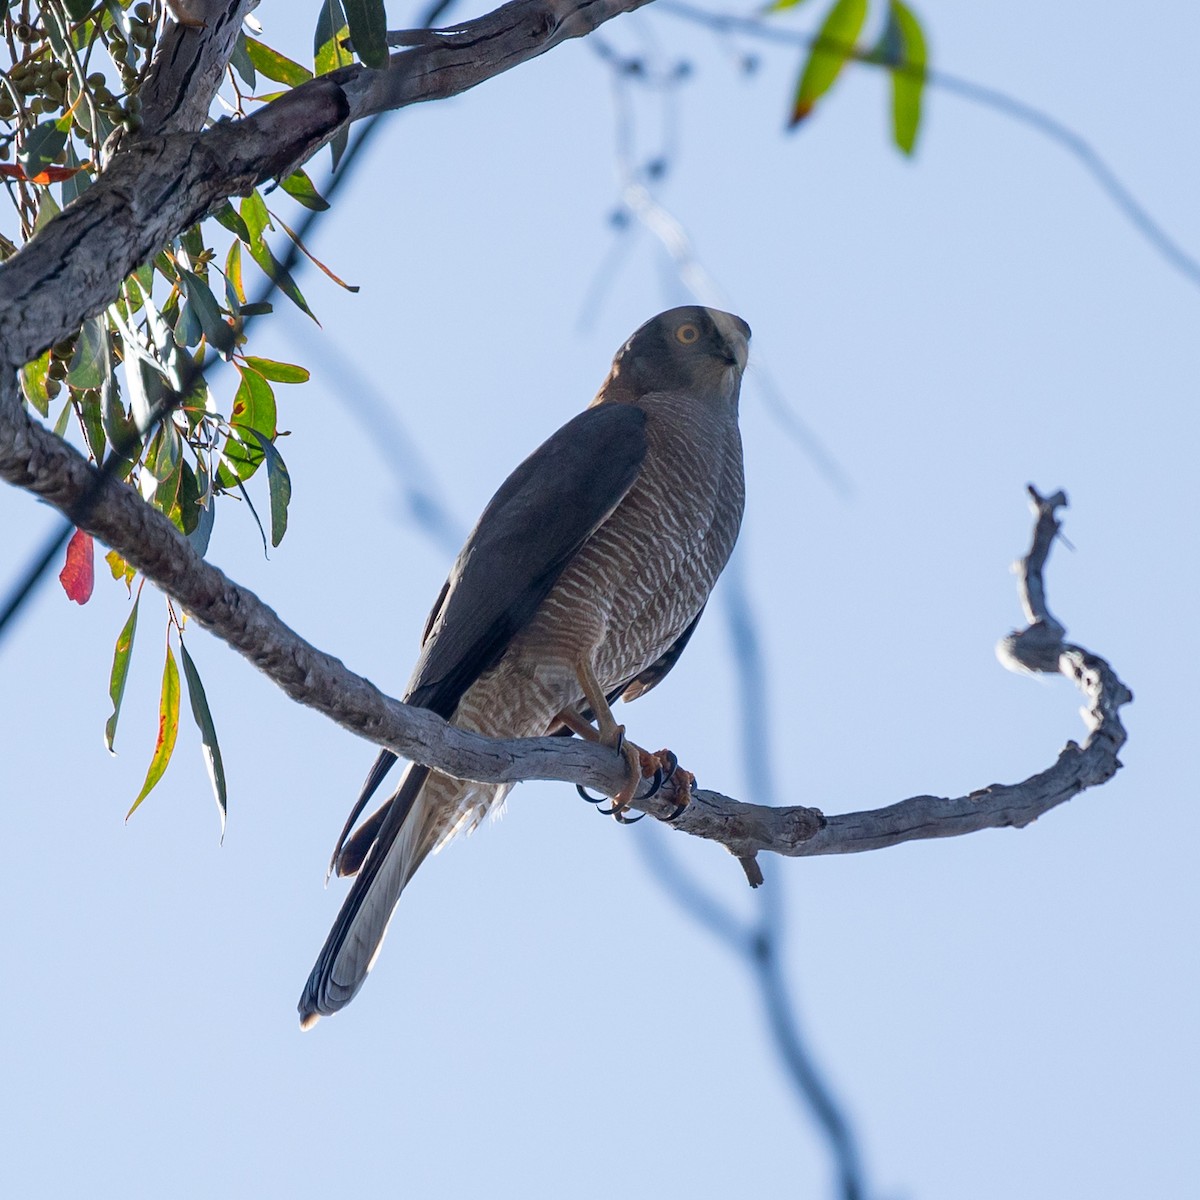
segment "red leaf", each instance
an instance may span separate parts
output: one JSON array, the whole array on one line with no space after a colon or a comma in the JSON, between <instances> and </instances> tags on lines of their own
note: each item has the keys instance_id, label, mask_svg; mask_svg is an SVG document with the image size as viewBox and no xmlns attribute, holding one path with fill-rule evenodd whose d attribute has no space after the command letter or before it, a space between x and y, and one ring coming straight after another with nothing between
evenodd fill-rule
<instances>
[{"instance_id":1,"label":"red leaf","mask_svg":"<svg viewBox=\"0 0 1200 1200\"><path fill-rule=\"evenodd\" d=\"M65 565L59 576L60 581L69 599L81 604L86 603L91 597L94 584L94 550L92 536L77 528L68 545Z\"/></svg>"},{"instance_id":2,"label":"red leaf","mask_svg":"<svg viewBox=\"0 0 1200 1200\"><path fill-rule=\"evenodd\" d=\"M19 164L0 164L0 175L41 185L60 182L71 178L81 170L82 166L67 167L63 166L46 166L34 176L29 176Z\"/></svg>"}]
</instances>

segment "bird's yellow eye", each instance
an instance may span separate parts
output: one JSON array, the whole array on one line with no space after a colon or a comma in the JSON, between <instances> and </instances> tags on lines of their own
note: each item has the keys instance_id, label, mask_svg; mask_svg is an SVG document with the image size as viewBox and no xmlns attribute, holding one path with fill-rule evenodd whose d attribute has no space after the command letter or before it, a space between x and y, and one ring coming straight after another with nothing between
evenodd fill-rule
<instances>
[{"instance_id":1,"label":"bird's yellow eye","mask_svg":"<svg viewBox=\"0 0 1200 1200\"><path fill-rule=\"evenodd\" d=\"M700 338L700 333L696 325L690 323L686 323L677 328L675 335L678 342L684 345L689 345L694 343Z\"/></svg>"}]
</instances>

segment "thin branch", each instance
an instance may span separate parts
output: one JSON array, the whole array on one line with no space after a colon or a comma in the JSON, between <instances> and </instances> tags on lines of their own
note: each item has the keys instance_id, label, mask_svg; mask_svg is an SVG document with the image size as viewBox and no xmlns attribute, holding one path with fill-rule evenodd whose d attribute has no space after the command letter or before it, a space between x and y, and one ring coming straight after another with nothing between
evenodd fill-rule
<instances>
[{"instance_id":1,"label":"thin branch","mask_svg":"<svg viewBox=\"0 0 1200 1200\"><path fill-rule=\"evenodd\" d=\"M844 53L848 59L873 67L922 77L927 85L954 94L979 106L990 108L1040 133L1076 159L1129 222L1169 264L1193 284L1200 287L1200 261L1181 246L1156 219L1087 140L1082 135L1052 115L998 89L988 87L944 71L881 60L872 50L853 46L814 33L781 27L756 18L714 12L677 0L660 0L656 9L723 34L738 33L763 41L791 46L809 47L820 44Z\"/></svg>"},{"instance_id":2,"label":"thin branch","mask_svg":"<svg viewBox=\"0 0 1200 1200\"><path fill-rule=\"evenodd\" d=\"M1020 598L1031 624L1003 639L996 651L1003 664L1014 671L1062 674L1079 688L1087 702L1082 714L1089 733L1082 745L1069 741L1052 767L1012 786L996 784L957 798L917 796L884 808L826 817L822 828L813 836L796 839L796 830L787 826L789 814L814 810L787 808L768 810L759 823L739 825L740 811L726 809L727 798L710 793L698 794L695 804L723 810L729 821L722 844L741 857L760 849L791 856L810 856L875 850L913 840L957 836L989 828L1022 827L1087 789L1107 782L1121 766L1117 756L1127 737L1118 711L1134 697L1103 658L1064 640L1065 627L1050 614L1045 602L1044 566L1059 525L1056 511L1067 504L1062 491L1044 499L1032 486L1028 490L1037 519L1030 551L1018 566Z\"/></svg>"}]
</instances>

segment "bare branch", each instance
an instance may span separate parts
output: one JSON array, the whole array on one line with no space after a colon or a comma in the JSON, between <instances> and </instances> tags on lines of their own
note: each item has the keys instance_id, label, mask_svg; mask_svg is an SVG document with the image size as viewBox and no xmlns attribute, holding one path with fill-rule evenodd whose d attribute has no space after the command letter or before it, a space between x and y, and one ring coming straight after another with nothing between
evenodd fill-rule
<instances>
[{"instance_id":1,"label":"bare branch","mask_svg":"<svg viewBox=\"0 0 1200 1200\"><path fill-rule=\"evenodd\" d=\"M239 651L295 700L316 709L345 728L401 755L457 777L487 782L561 779L615 795L624 781L624 758L597 745L566 738L493 740L455 728L428 711L400 704L292 631L263 602L202 559L168 521L126 486L107 479L83 515L74 510L92 486L95 469L74 449L28 417L20 403L12 374L0 376L0 478L44 498L112 547L185 608L197 622ZM859 852L922 838L954 836L986 828L1026 825L1047 810L1110 778L1120 766L1116 756L1126 736L1117 711L1133 697L1103 660L1060 640L1054 670L1074 680L1089 700L1085 718L1092 732L1081 748L1070 742L1052 768L1014 786L995 785L953 800L922 795L879 810L826 817L817 810L799 806L776 808L742 802L702 789L672 822L680 831L717 841L743 861L764 850L789 856ZM1045 643L1049 628L1040 571L1057 525L1053 511L1065 501L1060 494L1043 501L1032 489L1039 516L1034 545L1022 568L1022 588L1032 612L1043 613L1035 624L1005 640L1006 655L1023 669L1048 670ZM674 780L652 798L634 802L637 808L659 818L670 818L681 798Z\"/></svg>"},{"instance_id":2,"label":"bare branch","mask_svg":"<svg viewBox=\"0 0 1200 1200\"><path fill-rule=\"evenodd\" d=\"M1118 710L1134 698L1105 660L1064 640L1066 629L1050 614L1045 602L1044 565L1059 526L1055 511L1067 504L1062 491L1044 499L1032 486L1029 490L1037 520L1030 552L1018 565L1020 595L1031 625L1004 638L997 650L1003 664L1016 671L1062 674L1077 685L1087 701L1082 714L1090 734L1081 746L1069 741L1052 767L1016 785L995 784L955 799L921 795L881 809L825 817L822 829L806 838L806 822L793 814L811 814L814 810L791 808L768 809L745 815L747 807L718 794L701 792L690 809L709 809L708 820L726 822L720 841L741 858L763 849L793 857L870 851L912 840L957 836L989 828L1024 827L1046 812L1088 788L1105 783L1121 766L1117 756L1127 737Z\"/></svg>"}]
</instances>

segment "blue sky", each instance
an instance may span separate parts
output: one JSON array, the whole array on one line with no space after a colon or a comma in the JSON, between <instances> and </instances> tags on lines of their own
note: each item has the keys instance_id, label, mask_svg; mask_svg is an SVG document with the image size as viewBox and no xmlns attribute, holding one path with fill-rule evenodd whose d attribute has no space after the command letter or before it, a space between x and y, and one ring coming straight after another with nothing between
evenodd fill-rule
<instances>
[{"instance_id":1,"label":"blue sky","mask_svg":"<svg viewBox=\"0 0 1200 1200\"><path fill-rule=\"evenodd\" d=\"M872 1197L933 1199L1185 1194L1197 1175L1196 785L1189 765L1191 672L1197 657L1200 290L1163 261L1063 150L1001 115L933 90L914 162L887 145L886 80L853 69L798 135L781 130L799 58L646 11L604 27L611 45L694 68L674 97L671 168L658 193L755 339L742 403L749 499L738 561L768 649L769 738L780 800L844 811L1026 778L1084 732L1071 686L1004 673L992 646L1021 619L1010 565L1028 543L1024 485L1067 489L1066 537L1049 564L1049 604L1076 640L1109 659L1135 693L1121 775L1020 832L1002 831L836 859L764 864L786 916L787 966L803 1027L860 1137ZM373 978L347 1012L301 1036L293 1005L342 894L321 875L373 751L288 701L241 659L196 629L187 642L208 684L231 786L224 846L192 729L185 728L168 777L126 826L153 740L164 621L147 595L115 760L102 747L111 646L128 610L123 589L103 583L83 610L48 585L0 652L9 866L0 883L4 1087L0 1187L19 1195L321 1195L337 1189L445 1196L830 1196L830 1161L775 1061L749 979L649 877L636 840L666 836L692 873L737 912L754 912L740 870L719 848L602 820L563 785L522 785L504 818L426 864L407 894ZM618 199L611 76L587 43L574 43L462 97L399 114L314 240L315 252L362 291L351 297L310 274L304 284L324 328L288 313L254 331L254 350L310 364L315 380L280 405L294 492L289 536L267 562L249 516L226 504L209 555L305 636L394 693L404 687L427 612L454 553L412 522L404 490L419 478L465 529L512 465L592 397L618 344L646 317L689 297L652 236L610 226ZM923 3L935 64L1044 108L1088 139L1170 232L1198 253L1196 10L1168 3L1148 22L1131 6L965 8ZM622 714L637 741L673 747L704 784L748 799L721 593L670 681ZM0 492L3 578L14 573L54 520L25 495ZM814 433L850 484L840 492L770 412L771 385ZM267 41L300 57L308 35L287 28L295 6L262 4ZM664 116L660 98L634 94L639 146L653 154ZM382 402L403 427L407 450L370 414ZM623 235L626 245L598 298L594 283ZM762 56L755 75L736 70L744 50Z\"/></svg>"}]
</instances>

